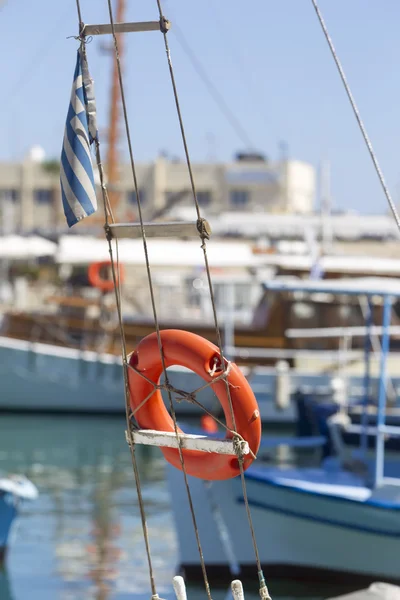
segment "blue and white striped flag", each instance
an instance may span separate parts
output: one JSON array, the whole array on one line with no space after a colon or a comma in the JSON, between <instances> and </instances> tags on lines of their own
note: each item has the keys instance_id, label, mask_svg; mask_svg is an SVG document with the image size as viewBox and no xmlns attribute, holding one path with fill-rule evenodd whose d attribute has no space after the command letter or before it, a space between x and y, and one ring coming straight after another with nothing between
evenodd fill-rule
<instances>
[{"instance_id":1,"label":"blue and white striped flag","mask_svg":"<svg viewBox=\"0 0 400 600\"><path fill-rule=\"evenodd\" d=\"M97 130L93 80L89 76L85 54L83 49L79 47L70 102L67 118L62 149L60 174L62 198L65 215L69 228L85 217L94 213L97 209L97 203L90 146L97 136Z\"/></svg>"}]
</instances>

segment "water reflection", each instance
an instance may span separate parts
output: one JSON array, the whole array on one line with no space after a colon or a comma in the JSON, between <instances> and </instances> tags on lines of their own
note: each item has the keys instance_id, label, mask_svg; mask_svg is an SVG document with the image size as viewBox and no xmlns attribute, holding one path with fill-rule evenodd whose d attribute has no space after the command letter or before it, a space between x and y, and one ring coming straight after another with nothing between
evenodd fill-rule
<instances>
[{"instance_id":1,"label":"water reflection","mask_svg":"<svg viewBox=\"0 0 400 600\"><path fill-rule=\"evenodd\" d=\"M54 417L2 415L0 425L0 469L7 472L14 471L24 472L39 488L41 497L33 504L25 504L16 537L12 544L8 562L8 574L15 583L14 596L1 593L0 598L26 599L28 589L30 598L84 598L100 600L119 598L128 593L148 593L149 585L141 525L130 456L125 443L125 422L123 418ZM176 545L169 507L168 494L163 481L164 464L158 449L137 447L137 451L159 591L170 590L175 563Z\"/></svg>"},{"instance_id":2,"label":"water reflection","mask_svg":"<svg viewBox=\"0 0 400 600\"><path fill-rule=\"evenodd\" d=\"M11 548L6 571L0 573L0 600L121 600L129 598L148 600L150 590L147 563L130 455L125 440L125 418L52 416L0 415L0 471L25 473L39 487L40 495L37 501L25 505ZM177 548L167 488L164 482L164 461L159 449L138 446L137 450L158 594L167 600L175 598L170 585L175 571ZM285 600L300 596L317 599L336 595L344 590L311 590L308 586L290 585L269 581L274 600ZM190 600L205 599L204 587L189 587L188 594ZM213 600L225 600L228 596L226 587L213 590ZM246 600L254 600L260 596L246 582ZM286 462L294 458L285 454L279 457Z\"/></svg>"},{"instance_id":3,"label":"water reflection","mask_svg":"<svg viewBox=\"0 0 400 600\"><path fill-rule=\"evenodd\" d=\"M8 571L7 569L0 569L0 598L3 600L14 600L15 596L12 593L11 583Z\"/></svg>"}]
</instances>

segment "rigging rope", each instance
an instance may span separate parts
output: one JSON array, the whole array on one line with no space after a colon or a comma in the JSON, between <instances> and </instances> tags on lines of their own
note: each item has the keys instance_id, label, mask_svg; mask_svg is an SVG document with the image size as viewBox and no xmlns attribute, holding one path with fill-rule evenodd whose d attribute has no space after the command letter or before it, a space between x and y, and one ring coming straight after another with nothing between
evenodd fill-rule
<instances>
[{"instance_id":1,"label":"rigging rope","mask_svg":"<svg viewBox=\"0 0 400 600\"><path fill-rule=\"evenodd\" d=\"M254 87L253 71L245 67L243 59L243 54L241 54L242 46L236 43L236 33L234 29L226 26L219 14L219 5L213 0L208 0L208 9L212 14L211 19L219 33L219 37L224 37L223 44L226 54L230 54L232 66L236 69L238 77L242 79L242 89L246 91L253 104L253 108L257 111L260 123L265 123L266 119L266 107L268 107L269 102L262 93L260 89L256 91ZM174 25L172 33L176 30L175 17L174 18ZM268 128L271 129L271 122ZM229 34L233 34L230 39Z\"/></svg>"},{"instance_id":2,"label":"rigging rope","mask_svg":"<svg viewBox=\"0 0 400 600\"><path fill-rule=\"evenodd\" d=\"M224 379L230 408L234 437L241 477L244 499L256 557L260 587L261 598L270 598L261 568L258 550L247 497L246 484L244 479L242 445L244 441L237 432L228 380L229 364L224 368L221 334L219 329L206 245L208 234L204 219L201 218L200 209L197 199L193 174L179 102L167 37L167 22L162 12L160 0L157 1L160 18L160 28L163 33L170 74L190 179L192 191L198 219L198 230L202 242L201 247L203 251L221 363L222 374L219 378ZM163 387L167 391L175 432L181 465L198 548L207 596L211 600L211 595L192 498L189 486L172 397L173 386L169 383L161 339L145 230L142 214L141 202L131 139L119 53L111 0L108 0L108 5L111 29L113 35L115 56L130 160L140 223L153 316L165 383ZM126 343L123 326L121 304L120 276L117 279L112 246L112 237L109 222L114 220L107 192L101 158L99 138L97 134L95 140L96 158L98 166L104 206L106 236L108 240L121 340L124 374L127 429L127 440L130 447L135 478L147 555L152 593L154 598L158 598L155 585L146 518L135 452L135 447L130 419L131 415L127 370L128 366ZM81 47L85 54L85 42L80 5L80 0L76 0L79 22ZM197 391L188 394L179 390L174 390L182 396L186 396L197 403L194 396ZM118 240L116 240L117 268L119 270Z\"/></svg>"},{"instance_id":3,"label":"rigging rope","mask_svg":"<svg viewBox=\"0 0 400 600\"><path fill-rule=\"evenodd\" d=\"M115 56L117 63L118 78L122 104L125 127L127 138L129 154L139 216L146 266L152 309L158 344L163 371L166 383L168 383L168 378L162 346L156 306L151 270L148 253L147 243L142 212L141 202L133 152L126 103L122 72L118 47L118 42L115 31L114 20L111 0L108 0L108 5L110 21L114 43ZM167 390L175 431L178 442L178 449L186 486L188 498L198 546L202 566L204 582L209 600L211 600L211 595L198 530L185 468L183 456L178 433L178 427L170 390ZM130 438L130 448L134 449L134 442L130 425L129 423L128 434ZM125 383L127 388L126 370L127 368L127 360L125 351L124 360ZM109 230L105 229L111 246L111 238ZM122 325L122 318L119 311L119 317ZM113 272L114 283L115 285L115 276ZM148 557L150 562L150 551ZM153 588L153 595L156 593Z\"/></svg>"},{"instance_id":4,"label":"rigging rope","mask_svg":"<svg viewBox=\"0 0 400 600\"><path fill-rule=\"evenodd\" d=\"M66 10L62 13L57 12L58 19L53 23L49 23L51 17L47 16L46 29L43 39L40 39L41 43L35 48L29 50L29 63L20 71L18 78L7 91L7 100L12 107L18 95L20 97L24 87L35 73L35 69L42 67L44 62L54 55L52 54L53 46L58 37L54 36L52 39L49 35L49 32L59 32L61 27L66 22L70 9L69 4ZM26 94L22 95L25 101ZM15 122L16 119L10 119Z\"/></svg>"},{"instance_id":5,"label":"rigging rope","mask_svg":"<svg viewBox=\"0 0 400 600\"><path fill-rule=\"evenodd\" d=\"M196 72L205 85L210 95L242 143L249 149L254 149L256 146L238 119L229 107L227 103L215 85L210 79L206 73L203 67L194 53L191 49L189 44L184 35L176 23L174 18L174 23L173 32L178 42L192 64L193 67Z\"/></svg>"},{"instance_id":6,"label":"rigging rope","mask_svg":"<svg viewBox=\"0 0 400 600\"><path fill-rule=\"evenodd\" d=\"M356 103L348 83L342 66L335 49L324 20L317 3L317 0L311 0L319 21L342 81L363 137L373 163L380 182L398 228L400 232L400 217L385 181L384 177L364 124L362 120Z\"/></svg>"},{"instance_id":7,"label":"rigging rope","mask_svg":"<svg viewBox=\"0 0 400 600\"><path fill-rule=\"evenodd\" d=\"M81 11L80 0L76 0L77 11L78 15L79 25L81 29L82 23L82 15Z\"/></svg>"},{"instance_id":8,"label":"rigging rope","mask_svg":"<svg viewBox=\"0 0 400 600\"><path fill-rule=\"evenodd\" d=\"M153 599L158 598L156 588L150 548L149 536L138 467L136 458L134 442L132 435L130 424L130 409L129 392L127 372L127 356L126 343L122 320L121 299L121 291L120 287L121 277L116 278L116 273L112 248L111 237L107 234L115 293L119 325L122 350L124 382L126 422L128 435L130 436L129 444L134 474L137 493L143 533L145 543L151 589ZM105 223L105 228L107 233L110 218L113 223L114 220L106 186L103 167L101 158L100 143L98 136L96 134L95 143L96 160L98 168L103 200ZM82 34L83 23L81 13L80 0L76 0L79 23L81 47L86 59L85 39ZM118 240L116 240L117 270L119 270ZM116 45L114 26L112 21L113 34Z\"/></svg>"},{"instance_id":9,"label":"rigging rope","mask_svg":"<svg viewBox=\"0 0 400 600\"><path fill-rule=\"evenodd\" d=\"M179 123L190 179L193 198L199 222L202 218L199 204L197 199L196 190L193 173L180 106L170 51L167 36L167 29L162 29L170 76ZM260 586L260 594L267 599L269 596L261 566L256 538L247 496L247 491L243 467L243 457L239 456L238 457L243 495L256 561ZM205 237L203 237L201 247L203 251L205 265L209 289L212 308L215 329L221 360L223 362L223 352L221 335L217 315L216 306L209 265ZM225 374L224 381L228 398L233 427L234 432L237 433L236 423L228 381ZM165 20L161 5L161 0L156 0L161 24Z\"/></svg>"}]
</instances>

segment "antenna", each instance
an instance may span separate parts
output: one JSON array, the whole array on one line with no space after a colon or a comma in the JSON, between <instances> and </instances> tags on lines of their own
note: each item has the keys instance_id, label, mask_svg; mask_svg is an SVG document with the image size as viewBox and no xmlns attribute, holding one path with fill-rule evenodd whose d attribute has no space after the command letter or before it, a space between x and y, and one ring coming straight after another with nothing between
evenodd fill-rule
<instances>
[{"instance_id":1,"label":"antenna","mask_svg":"<svg viewBox=\"0 0 400 600\"><path fill-rule=\"evenodd\" d=\"M206 133L207 153L207 160L212 163L216 161L216 140L215 136L213 132L208 132Z\"/></svg>"},{"instance_id":2,"label":"antenna","mask_svg":"<svg viewBox=\"0 0 400 600\"><path fill-rule=\"evenodd\" d=\"M280 140L278 144L279 156L279 161L284 162L288 161L289 157L289 145L287 141L285 140Z\"/></svg>"},{"instance_id":3,"label":"antenna","mask_svg":"<svg viewBox=\"0 0 400 600\"><path fill-rule=\"evenodd\" d=\"M324 254L330 251L332 243L331 211L332 209L331 203L330 176L331 169L330 168L330 162L322 159L320 167L320 205L321 227L321 248Z\"/></svg>"}]
</instances>

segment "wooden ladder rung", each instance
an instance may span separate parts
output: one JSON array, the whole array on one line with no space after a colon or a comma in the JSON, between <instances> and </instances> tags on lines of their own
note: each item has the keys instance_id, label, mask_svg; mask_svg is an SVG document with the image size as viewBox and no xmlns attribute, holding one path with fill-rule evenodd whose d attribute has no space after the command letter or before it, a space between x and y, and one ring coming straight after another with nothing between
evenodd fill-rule
<instances>
[{"instance_id":1,"label":"wooden ladder rung","mask_svg":"<svg viewBox=\"0 0 400 600\"><path fill-rule=\"evenodd\" d=\"M209 224L204 218L199 220L190 222L173 222L143 223L146 238L183 238L204 237L208 240L211 234L211 229ZM140 223L118 223L114 224L110 224L108 228L111 238L121 239L126 238L137 239L142 237L142 231Z\"/></svg>"},{"instance_id":2,"label":"wooden ladder rung","mask_svg":"<svg viewBox=\"0 0 400 600\"><path fill-rule=\"evenodd\" d=\"M115 33L145 32L148 31L165 31L169 30L171 25L168 20L165 19L162 21L130 22L126 23L114 23L114 29ZM84 25L82 32L83 36L90 36L112 34L113 30L111 24L96 24L92 25Z\"/></svg>"},{"instance_id":3,"label":"wooden ladder rung","mask_svg":"<svg viewBox=\"0 0 400 600\"><path fill-rule=\"evenodd\" d=\"M181 448L227 455L237 455L233 439L219 439L211 438L201 435L180 433L179 438ZM162 432L154 430L133 430L132 435L134 443L139 444L153 446L173 448L178 448L178 441L175 432ZM241 447L242 454L249 454L250 450L247 441ZM129 437L127 434L127 440L129 443Z\"/></svg>"}]
</instances>

